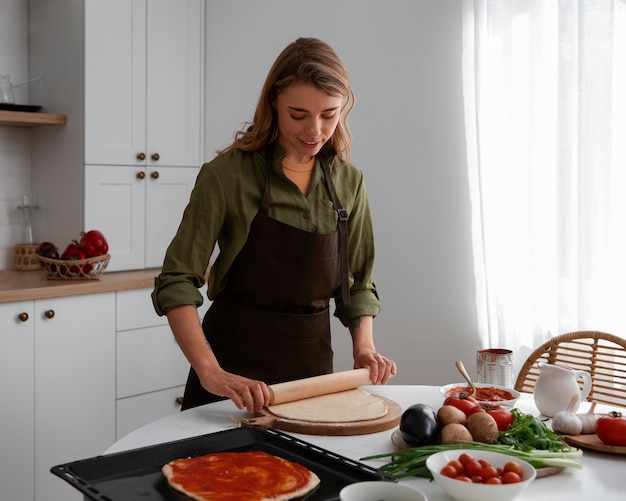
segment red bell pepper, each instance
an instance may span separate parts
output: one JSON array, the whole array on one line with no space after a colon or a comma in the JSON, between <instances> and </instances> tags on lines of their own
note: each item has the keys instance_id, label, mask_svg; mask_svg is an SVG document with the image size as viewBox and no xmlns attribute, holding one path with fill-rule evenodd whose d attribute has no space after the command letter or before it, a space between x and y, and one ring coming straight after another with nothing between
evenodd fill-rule
<instances>
[{"instance_id":1,"label":"red bell pepper","mask_svg":"<svg viewBox=\"0 0 626 501\"><path fill-rule=\"evenodd\" d=\"M89 257L94 257L104 255L108 253L109 247L107 240L101 232L97 230L91 230L87 232L81 232L81 239L79 245L82 251Z\"/></svg>"},{"instance_id":2,"label":"red bell pepper","mask_svg":"<svg viewBox=\"0 0 626 501\"><path fill-rule=\"evenodd\" d=\"M73 242L67 246L65 250L61 256L61 259L67 261L75 261L87 259L88 257L78 244ZM69 269L70 272L75 274L80 273L80 267L72 264ZM92 265L86 263L83 267L83 272L88 273L91 271ZM62 266L62 271L64 271L64 266Z\"/></svg>"}]
</instances>

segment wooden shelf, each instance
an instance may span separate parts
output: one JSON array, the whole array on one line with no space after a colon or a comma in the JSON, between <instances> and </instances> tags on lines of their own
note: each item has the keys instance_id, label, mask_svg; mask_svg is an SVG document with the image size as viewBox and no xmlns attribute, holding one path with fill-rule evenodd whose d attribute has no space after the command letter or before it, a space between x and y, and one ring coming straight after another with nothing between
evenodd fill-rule
<instances>
[{"instance_id":1,"label":"wooden shelf","mask_svg":"<svg viewBox=\"0 0 626 501\"><path fill-rule=\"evenodd\" d=\"M66 115L34 112L23 112L0 110L0 125L9 126L31 127L49 125L62 125L66 124L67 119Z\"/></svg>"}]
</instances>

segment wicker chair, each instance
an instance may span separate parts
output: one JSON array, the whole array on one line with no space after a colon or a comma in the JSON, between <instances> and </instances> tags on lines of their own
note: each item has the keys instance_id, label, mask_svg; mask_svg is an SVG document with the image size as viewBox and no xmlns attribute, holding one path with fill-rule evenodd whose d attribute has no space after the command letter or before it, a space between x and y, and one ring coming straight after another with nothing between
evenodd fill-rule
<instances>
[{"instance_id":1,"label":"wicker chair","mask_svg":"<svg viewBox=\"0 0 626 501\"><path fill-rule=\"evenodd\" d=\"M577 370L582 370L590 373L592 381L592 389L587 400L593 402L616 405L626 408L626 339L607 333L596 331L579 331L556 336L545 343L530 354L519 373L514 386L517 391L528 393L532 393L539 375L538 363L542 362L565 366Z\"/></svg>"}]
</instances>

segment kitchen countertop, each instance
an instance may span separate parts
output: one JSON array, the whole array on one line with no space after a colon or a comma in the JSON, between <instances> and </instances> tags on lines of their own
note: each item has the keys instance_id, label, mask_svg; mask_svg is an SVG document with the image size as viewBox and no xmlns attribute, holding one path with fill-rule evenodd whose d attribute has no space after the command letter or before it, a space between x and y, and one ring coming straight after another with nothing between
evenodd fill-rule
<instances>
[{"instance_id":1,"label":"kitchen countertop","mask_svg":"<svg viewBox=\"0 0 626 501\"><path fill-rule=\"evenodd\" d=\"M10 302L72 296L86 294L121 291L153 287L155 278L159 272L158 268L116 272L106 272L97 280L49 280L42 270L23 271L9 270L0 270L0 303L6 303Z\"/></svg>"}]
</instances>

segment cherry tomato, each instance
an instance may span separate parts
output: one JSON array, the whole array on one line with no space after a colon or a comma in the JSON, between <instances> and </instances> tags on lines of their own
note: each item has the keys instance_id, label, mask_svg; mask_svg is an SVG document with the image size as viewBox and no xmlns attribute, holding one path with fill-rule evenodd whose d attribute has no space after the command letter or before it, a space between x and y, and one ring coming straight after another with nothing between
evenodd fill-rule
<instances>
[{"instance_id":1,"label":"cherry tomato","mask_svg":"<svg viewBox=\"0 0 626 501\"><path fill-rule=\"evenodd\" d=\"M626 446L626 418L622 417L622 412L612 411L606 416L599 417L596 422L595 432L598 437L605 445Z\"/></svg>"},{"instance_id":2,"label":"cherry tomato","mask_svg":"<svg viewBox=\"0 0 626 501\"><path fill-rule=\"evenodd\" d=\"M486 479L484 483L487 484L491 484L498 485L502 483L501 479L499 477L495 476L496 477L490 477L487 479Z\"/></svg>"},{"instance_id":3,"label":"cherry tomato","mask_svg":"<svg viewBox=\"0 0 626 501\"><path fill-rule=\"evenodd\" d=\"M505 464L503 468L503 473L511 472L515 473L521 478L523 471L521 466L518 462L510 461Z\"/></svg>"},{"instance_id":4,"label":"cherry tomato","mask_svg":"<svg viewBox=\"0 0 626 501\"><path fill-rule=\"evenodd\" d=\"M440 474L447 477L452 478L456 478L458 475L457 470L452 466L446 465L441 469Z\"/></svg>"},{"instance_id":5,"label":"cherry tomato","mask_svg":"<svg viewBox=\"0 0 626 501\"><path fill-rule=\"evenodd\" d=\"M469 476L471 477L475 476L479 476L482 478L483 469L483 465L478 462L479 461L474 460L472 461L471 461L465 465L465 473Z\"/></svg>"},{"instance_id":6,"label":"cherry tomato","mask_svg":"<svg viewBox=\"0 0 626 501\"><path fill-rule=\"evenodd\" d=\"M457 475L463 475L465 472L463 464L458 460L452 460L447 463L447 467L448 466L454 467L457 472Z\"/></svg>"},{"instance_id":7,"label":"cherry tomato","mask_svg":"<svg viewBox=\"0 0 626 501\"><path fill-rule=\"evenodd\" d=\"M508 471L503 474L501 478L503 484L518 483L521 481L521 477L517 473L510 471Z\"/></svg>"},{"instance_id":8,"label":"cherry tomato","mask_svg":"<svg viewBox=\"0 0 626 501\"><path fill-rule=\"evenodd\" d=\"M522 467L518 462L512 461L507 462L503 467L496 468L485 459L474 459L469 453L463 453L456 459L452 459L441 469L440 473L445 476L466 482L490 484L507 484L521 482L523 477Z\"/></svg>"},{"instance_id":9,"label":"cherry tomato","mask_svg":"<svg viewBox=\"0 0 626 501\"><path fill-rule=\"evenodd\" d=\"M483 467L482 476L485 481L490 478L495 477L500 477L496 468L490 465L489 466Z\"/></svg>"},{"instance_id":10,"label":"cherry tomato","mask_svg":"<svg viewBox=\"0 0 626 501\"><path fill-rule=\"evenodd\" d=\"M464 466L468 464L469 462L474 461L474 457L467 453L462 453L459 457L458 459Z\"/></svg>"}]
</instances>

